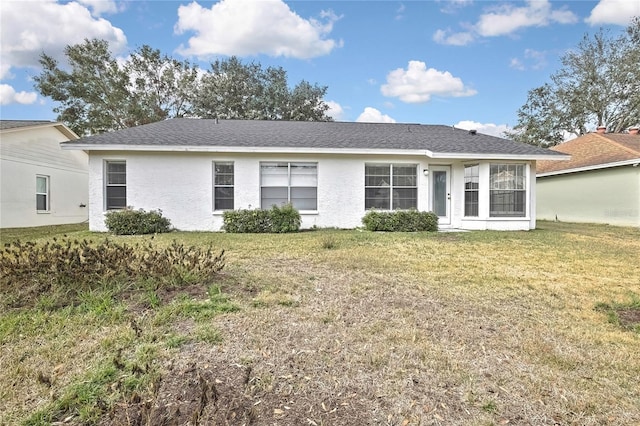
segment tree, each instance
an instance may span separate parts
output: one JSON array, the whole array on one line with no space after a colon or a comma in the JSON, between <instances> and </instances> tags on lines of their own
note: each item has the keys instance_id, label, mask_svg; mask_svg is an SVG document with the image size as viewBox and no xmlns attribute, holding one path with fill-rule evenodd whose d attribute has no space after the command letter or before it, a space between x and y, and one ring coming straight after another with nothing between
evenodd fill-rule
<instances>
[{"instance_id":1,"label":"tree","mask_svg":"<svg viewBox=\"0 0 640 426\"><path fill-rule=\"evenodd\" d=\"M218 60L211 64L211 70L202 77L197 95L194 102L195 111L198 116L209 118L234 119L289 120L331 121L331 118L325 114L329 107L323 99L327 89L326 86L313 85L303 80L291 90L288 87L286 71L279 67L269 67L265 69L258 63L243 64L237 57L232 57L227 60Z\"/></svg>"},{"instance_id":2,"label":"tree","mask_svg":"<svg viewBox=\"0 0 640 426\"><path fill-rule=\"evenodd\" d=\"M84 43L66 46L65 53L70 71L65 71L52 56L42 54L40 60L43 69L40 75L35 77L35 87L42 94L61 104L53 109L58 115L58 120L63 122L80 135L92 134L144 124L168 118L189 115L191 111L191 102L197 79L197 69L186 62L180 62L163 55L148 46L144 46L132 54L130 58L121 65L111 54L107 40L87 39Z\"/></svg>"},{"instance_id":3,"label":"tree","mask_svg":"<svg viewBox=\"0 0 640 426\"><path fill-rule=\"evenodd\" d=\"M513 131L504 133L507 137L534 145L551 146L561 143L566 133L578 136L597 126L606 126L611 132L620 132L629 127L640 123L640 18L635 18L624 34L614 38L602 29L591 38L586 34L575 50L571 50L562 56L561 61L562 67L550 77L551 82L528 92L527 101L518 111L518 122L514 127Z\"/></svg>"}]
</instances>

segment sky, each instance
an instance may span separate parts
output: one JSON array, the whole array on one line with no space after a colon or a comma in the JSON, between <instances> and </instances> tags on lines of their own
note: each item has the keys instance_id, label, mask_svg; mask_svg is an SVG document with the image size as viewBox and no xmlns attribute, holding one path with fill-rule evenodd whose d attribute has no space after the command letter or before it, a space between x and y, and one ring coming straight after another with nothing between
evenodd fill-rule
<instances>
[{"instance_id":1,"label":"sky","mask_svg":"<svg viewBox=\"0 0 640 426\"><path fill-rule=\"evenodd\" d=\"M445 124L499 136L517 123L517 109L526 102L528 91L549 81L550 75L560 68L560 57L578 44L585 35L592 35L602 28L614 35L621 34L635 16L640 16L640 0L558 1L541 0L521 1L438 0L428 1L333 1L233 0L208 1L95 0L58 1L54 0L3 0L0 4L0 119L56 120L55 102L38 94L32 78L40 73L38 58L44 52L64 63L64 47L90 38L108 39L113 54L122 59L144 44L180 60L186 59L206 70L213 61L234 55L247 62L285 68L291 86L303 80L329 88L324 99L330 106L329 114L337 121L354 121Z\"/></svg>"}]
</instances>

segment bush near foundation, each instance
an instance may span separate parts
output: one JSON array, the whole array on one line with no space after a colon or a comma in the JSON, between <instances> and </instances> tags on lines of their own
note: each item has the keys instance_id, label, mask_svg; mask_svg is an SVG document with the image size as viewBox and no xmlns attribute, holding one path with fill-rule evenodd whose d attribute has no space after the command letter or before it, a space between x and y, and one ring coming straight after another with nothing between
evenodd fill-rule
<instances>
[{"instance_id":1,"label":"bush near foundation","mask_svg":"<svg viewBox=\"0 0 640 426\"><path fill-rule=\"evenodd\" d=\"M138 235L158 233L165 233L171 231L171 224L169 219L162 216L162 210L152 210L148 212L142 209L135 210L130 208L125 209L110 211L105 214L105 225L110 232L117 235Z\"/></svg>"},{"instance_id":2,"label":"bush near foundation","mask_svg":"<svg viewBox=\"0 0 640 426\"><path fill-rule=\"evenodd\" d=\"M391 212L383 212L372 210L366 213L362 220L363 224L367 230L372 231L403 232L434 231L438 231L438 216L432 212L421 212L414 209L410 210L403 210Z\"/></svg>"},{"instance_id":3,"label":"bush near foundation","mask_svg":"<svg viewBox=\"0 0 640 426\"><path fill-rule=\"evenodd\" d=\"M299 231L301 223L301 218L299 213L290 203L281 207L274 206L269 210L251 209L243 209L224 212L223 217L224 224L223 229L229 233L287 233Z\"/></svg>"}]
</instances>

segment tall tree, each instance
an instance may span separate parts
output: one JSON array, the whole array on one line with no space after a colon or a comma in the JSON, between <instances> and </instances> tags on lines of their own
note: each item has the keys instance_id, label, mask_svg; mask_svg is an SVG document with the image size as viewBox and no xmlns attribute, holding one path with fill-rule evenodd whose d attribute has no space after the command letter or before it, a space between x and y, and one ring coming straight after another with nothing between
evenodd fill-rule
<instances>
[{"instance_id":1,"label":"tall tree","mask_svg":"<svg viewBox=\"0 0 640 426\"><path fill-rule=\"evenodd\" d=\"M578 136L597 126L606 126L611 132L619 132L629 127L640 123L640 18L635 18L627 29L625 33L618 37L613 37L602 29L592 37L586 34L576 48L563 55L561 59L562 67L550 77L551 82L529 91L527 101L518 111L518 121L513 130L504 134L512 139L540 146L551 146L562 142L566 133Z\"/></svg>"},{"instance_id":2,"label":"tall tree","mask_svg":"<svg viewBox=\"0 0 640 426\"><path fill-rule=\"evenodd\" d=\"M68 66L61 67L57 60L46 54L41 54L42 73L35 77L35 87L44 96L49 97L60 104L54 108L59 120L67 124L79 135L92 134L134 126L173 117L179 117L191 114L191 105L197 79L197 69L186 62L179 62L145 45L136 51L123 63L119 63L109 50L108 41L88 38L84 43L66 46L65 50Z\"/></svg>"},{"instance_id":3,"label":"tall tree","mask_svg":"<svg viewBox=\"0 0 640 426\"><path fill-rule=\"evenodd\" d=\"M279 67L269 67L265 69L258 63L253 62L245 64L236 57L232 57L226 60L218 60L211 64L211 71L202 76L197 96L194 101L195 111L198 116L211 118L234 119L293 120L328 121L332 119L325 114L329 107L323 99L327 90L326 86L313 85L303 80L291 90L288 85L286 71Z\"/></svg>"}]
</instances>

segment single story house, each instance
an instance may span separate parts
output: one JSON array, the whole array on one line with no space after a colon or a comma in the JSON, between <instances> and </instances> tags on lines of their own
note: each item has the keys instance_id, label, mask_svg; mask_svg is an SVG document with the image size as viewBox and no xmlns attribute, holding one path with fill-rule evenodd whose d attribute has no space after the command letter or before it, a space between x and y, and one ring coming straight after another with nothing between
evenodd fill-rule
<instances>
[{"instance_id":1,"label":"single story house","mask_svg":"<svg viewBox=\"0 0 640 426\"><path fill-rule=\"evenodd\" d=\"M88 155L81 151L63 151L59 143L77 140L78 136L64 124L48 121L16 120L0 120L0 228L27 227L79 223L88 221Z\"/></svg>"},{"instance_id":2,"label":"single story house","mask_svg":"<svg viewBox=\"0 0 640 426\"><path fill-rule=\"evenodd\" d=\"M221 231L224 210L265 208L290 202L301 212L302 228L321 227L355 228L368 210L416 209L438 213L440 228L515 230L530 230L536 226L535 189L536 160L568 159L565 154L508 140L442 125L396 124L341 122L306 122L198 119L172 119L89 137L61 144L65 149L84 150L89 154L90 230L105 231L104 214L109 210L127 207L149 210L160 209L178 230Z\"/></svg>"},{"instance_id":3,"label":"single story house","mask_svg":"<svg viewBox=\"0 0 640 426\"><path fill-rule=\"evenodd\" d=\"M587 134L552 148L553 151L572 155L570 160L553 162L543 161L538 163L537 176L538 197L537 204L537 216L542 219L575 222L600 223L623 226L640 226L640 136L637 128L629 129L629 133L606 133L603 127L596 132Z\"/></svg>"}]
</instances>

